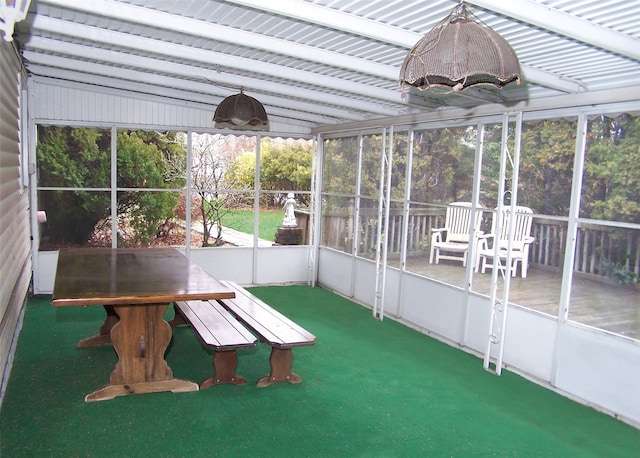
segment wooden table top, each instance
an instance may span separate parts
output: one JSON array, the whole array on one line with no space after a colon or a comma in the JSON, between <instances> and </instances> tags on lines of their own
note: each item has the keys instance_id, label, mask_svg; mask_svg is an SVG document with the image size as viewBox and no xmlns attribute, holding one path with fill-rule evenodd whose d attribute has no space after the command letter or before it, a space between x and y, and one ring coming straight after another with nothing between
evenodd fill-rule
<instances>
[{"instance_id":1,"label":"wooden table top","mask_svg":"<svg viewBox=\"0 0 640 458\"><path fill-rule=\"evenodd\" d=\"M62 249L59 254L52 304L58 306L105 305L164 303L178 300L221 299L236 297L233 291L218 281L176 249L167 248L116 249L104 248L83 248L79 249Z\"/></svg>"}]
</instances>

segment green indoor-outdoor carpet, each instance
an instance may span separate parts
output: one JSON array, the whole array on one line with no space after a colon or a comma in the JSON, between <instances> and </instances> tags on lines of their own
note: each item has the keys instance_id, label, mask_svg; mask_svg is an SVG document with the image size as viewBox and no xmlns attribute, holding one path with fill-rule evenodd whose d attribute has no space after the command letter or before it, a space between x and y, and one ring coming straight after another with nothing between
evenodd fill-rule
<instances>
[{"instance_id":1,"label":"green indoor-outdoor carpet","mask_svg":"<svg viewBox=\"0 0 640 458\"><path fill-rule=\"evenodd\" d=\"M320 288L289 286L251 288L252 292L318 336L316 345L294 349L294 370L304 379L300 385L280 384L258 389L254 381L268 373L269 348L265 344L239 352L238 372L250 381L244 386L224 385L189 393L159 393L119 397L108 401L84 403L84 395L106 384L117 358L111 346L79 350L74 346L82 338L95 334L105 314L101 307L51 307L49 297L32 298L28 303L13 366L0 414L1 457L15 457L433 457L505 456L514 457L628 457L640 455L640 438L638 430L611 417L574 402L505 370L500 378L484 370L479 359L390 320L376 321L368 309ZM212 375L211 356L187 326L176 328L166 358L176 377L200 382Z\"/></svg>"}]
</instances>

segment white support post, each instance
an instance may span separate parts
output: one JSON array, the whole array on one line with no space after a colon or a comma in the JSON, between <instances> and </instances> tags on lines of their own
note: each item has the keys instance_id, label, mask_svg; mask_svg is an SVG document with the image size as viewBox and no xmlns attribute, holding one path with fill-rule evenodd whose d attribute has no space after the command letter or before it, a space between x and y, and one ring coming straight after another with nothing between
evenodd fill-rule
<instances>
[{"instance_id":1,"label":"white support post","mask_svg":"<svg viewBox=\"0 0 640 458\"><path fill-rule=\"evenodd\" d=\"M317 282L319 245L321 236L322 204L321 192L322 188L322 173L323 141L320 133L314 138L314 145L312 155L312 171L310 213L308 224L308 241L309 245L308 272L308 285L315 287Z\"/></svg>"},{"instance_id":2,"label":"white support post","mask_svg":"<svg viewBox=\"0 0 640 458\"><path fill-rule=\"evenodd\" d=\"M576 143L569 215L563 267L562 283L558 315L558 322L551 375L551 383L555 387L557 372L557 359L560 333L568 318L570 303L570 298L573 275L573 268L575 256L577 234L579 224L578 220L581 198L581 193L587 145L588 119L584 113L580 113L577 123Z\"/></svg>"},{"instance_id":3,"label":"white support post","mask_svg":"<svg viewBox=\"0 0 640 458\"><path fill-rule=\"evenodd\" d=\"M483 365L486 370L494 371L496 375L501 375L503 360L506 324L512 268L511 244L513 239L515 222L515 207L517 203L517 193L519 174L519 167L522 121L522 111L516 115L514 156L512 166L511 188L510 213L508 232L508 242L506 258L503 266L500 257L497 240L494 243L494 250L491 289L490 297L491 309L489 328L489 332ZM502 226L505 191L505 181L508 157L508 141L509 115L505 114L503 122L501 163L500 168L499 200L495 215L496 221L495 227L499 230ZM502 276L502 287L498 286L500 275ZM494 365L492 370L492 361Z\"/></svg>"},{"instance_id":4,"label":"white support post","mask_svg":"<svg viewBox=\"0 0 640 458\"><path fill-rule=\"evenodd\" d=\"M186 189L185 202L191 202L192 197L193 177L191 172L193 164L193 131L188 131L186 140L187 142L187 152L186 159L187 163L186 184ZM186 234L185 241L185 255L190 259L191 251L191 239L192 217L190 207L186 206L187 209L185 217Z\"/></svg>"},{"instance_id":5,"label":"white support post","mask_svg":"<svg viewBox=\"0 0 640 458\"><path fill-rule=\"evenodd\" d=\"M118 233L117 216L117 194L118 190L117 171L117 128L114 124L111 129L111 157L110 171L111 179L111 190L110 194L111 210L111 248L117 248Z\"/></svg>"},{"instance_id":6,"label":"white support post","mask_svg":"<svg viewBox=\"0 0 640 458\"><path fill-rule=\"evenodd\" d=\"M261 184L260 180L261 172L261 152L262 136L258 134L255 138L256 142L255 151L256 164L254 178L254 227L252 255L252 283L257 285L258 279L258 250L259 228L260 206L260 198Z\"/></svg>"},{"instance_id":7,"label":"white support post","mask_svg":"<svg viewBox=\"0 0 640 458\"><path fill-rule=\"evenodd\" d=\"M483 212L479 205L479 200L481 184L482 164L484 149L484 138L485 128L484 124L477 125L477 133L476 146L474 160L474 170L472 196L472 204L469 224L470 244L468 252L467 265L465 273L465 281L466 287L463 294L463 318L460 322L459 335L459 342L465 343L465 339L468 313L469 292L471 291L473 282L473 274L476 264L478 239L475 233L477 217L477 212Z\"/></svg>"},{"instance_id":8,"label":"white support post","mask_svg":"<svg viewBox=\"0 0 640 458\"><path fill-rule=\"evenodd\" d=\"M390 176L390 152L390 148L387 148L387 139L392 137L393 128L389 136L385 127L382 134L382 146L379 187L376 242L376 267L375 290L375 296L373 310L373 316L377 319L382 320L384 312L384 285L386 266L386 236L387 230L383 228L382 221L385 221L385 228L388 227L388 202L386 201L387 191L387 176Z\"/></svg>"},{"instance_id":9,"label":"white support post","mask_svg":"<svg viewBox=\"0 0 640 458\"><path fill-rule=\"evenodd\" d=\"M406 154L405 181L403 208L403 217L400 268L403 274L406 272L406 266L409 236L410 212L410 206L412 179L413 153L414 133L414 129L408 130L408 150ZM403 316L402 310L403 300L403 282L405 275L400 275L398 293L398 316Z\"/></svg>"},{"instance_id":10,"label":"white support post","mask_svg":"<svg viewBox=\"0 0 640 458\"><path fill-rule=\"evenodd\" d=\"M358 165L356 175L356 195L354 201L354 207L351 226L348 230L352 231L352 238L351 257L352 261L351 272L351 295L354 295L355 290L356 268L356 262L357 250L359 245L360 235L359 225L361 204L360 197L361 193L362 171L364 139L363 135L359 133L358 140Z\"/></svg>"}]
</instances>

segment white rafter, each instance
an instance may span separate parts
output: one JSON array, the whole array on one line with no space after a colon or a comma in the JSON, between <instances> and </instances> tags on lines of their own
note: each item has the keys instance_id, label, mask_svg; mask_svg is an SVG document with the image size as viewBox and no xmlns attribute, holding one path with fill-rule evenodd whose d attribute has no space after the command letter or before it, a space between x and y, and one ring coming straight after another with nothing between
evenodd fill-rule
<instances>
[{"instance_id":1,"label":"white rafter","mask_svg":"<svg viewBox=\"0 0 640 458\"><path fill-rule=\"evenodd\" d=\"M72 70L78 73L99 74L103 75L113 73L113 66L124 67L118 69L117 76L135 81L142 81L148 84L159 84L160 76L151 72L166 72L192 79L200 77L201 82L187 81L174 78L163 80L162 85L174 86L187 85L198 93L212 93L224 98L234 91L214 87L216 82L224 86L239 87L254 87L259 85L255 79L228 74L211 72L204 69L182 64L172 63L161 60L118 52L92 48L72 43L60 43L47 38L34 37L31 44L39 50L70 55L86 59L90 56L103 62L102 64L32 52L28 50L24 52L24 56L31 64L36 64ZM336 97L332 101L336 105L345 107L341 110L326 105L327 98L326 94L299 88L293 88L282 84L260 81L260 87L264 90L275 92L289 91L289 98L279 98L261 95L260 100L273 106L283 106L304 112L317 113L338 118L363 119L362 114L357 114L353 100ZM314 100L318 103L296 101L295 97L303 98ZM125 67L134 67L140 69L135 71L129 70ZM213 83L205 83L208 79Z\"/></svg>"},{"instance_id":2,"label":"white rafter","mask_svg":"<svg viewBox=\"0 0 640 458\"><path fill-rule=\"evenodd\" d=\"M201 64L206 64L217 67L226 67L243 71L249 68L256 67L255 61L248 58L230 55L156 40L103 29L96 27L73 23L53 18L37 16L33 21L34 27L44 31L78 37L85 37L90 36L94 41L148 52L174 58L175 56ZM260 73L276 78L321 86L336 90L349 92L366 97L385 100L397 104L400 100L398 92L380 88L372 87L328 76L315 74L307 71L283 67L279 65L262 62L259 66ZM363 104L360 108L360 102L351 100L347 105L357 110L376 112L380 114L391 115L395 113L391 110L385 109L379 104ZM207 72L208 78L213 79L213 72ZM233 78L238 78L237 74L233 74Z\"/></svg>"},{"instance_id":3,"label":"white rafter","mask_svg":"<svg viewBox=\"0 0 640 458\"><path fill-rule=\"evenodd\" d=\"M482 16L522 51L522 75L526 84L495 92L490 89L447 95L440 92L411 93L404 99L398 84L398 61L423 35L417 30L442 18L459 0L436 0L424 3L417 0L374 0L370 2L298 0L184 0L179 8L172 2L161 9L155 0L38 0L28 19L19 25L17 37L24 55L26 68L41 76L123 89L128 86L142 95L173 97L194 103L215 103L238 88L252 91L275 112L284 118L321 125L420 114L427 110L472 109L491 102L509 109L519 103L532 103L541 98L555 98L564 93L578 95L617 88L638 91L635 81L640 77L638 36L640 27L632 20L620 16L620 12L638 13L640 6L631 4L627 7L621 0L510 0L468 0ZM614 8L606 11L601 2ZM577 14L562 13L557 7Z\"/></svg>"},{"instance_id":4,"label":"white rafter","mask_svg":"<svg viewBox=\"0 0 640 458\"><path fill-rule=\"evenodd\" d=\"M583 43L636 60L640 62L640 40L599 25L530 0L466 0L467 2L488 10L541 28L576 40Z\"/></svg>"},{"instance_id":5,"label":"white rafter","mask_svg":"<svg viewBox=\"0 0 640 458\"><path fill-rule=\"evenodd\" d=\"M364 59L348 56L342 54L259 34L168 13L132 5L124 4L110 0L84 0L80 2L76 0L39 0L42 2L86 12L160 28L172 31L261 50L287 56L359 72L391 80L397 80L399 69L392 66L377 63Z\"/></svg>"},{"instance_id":6,"label":"white rafter","mask_svg":"<svg viewBox=\"0 0 640 458\"><path fill-rule=\"evenodd\" d=\"M278 14L354 34L364 36L380 41L411 49L424 35L387 24L356 16L322 6L308 3L300 0L280 0L276 1L250 0L226 0L232 3ZM571 93L580 91L581 85L565 79L555 74L541 70L531 66L521 64L523 77L530 82L561 91ZM396 80L399 68L396 71ZM502 0L505 3L510 3Z\"/></svg>"}]
</instances>

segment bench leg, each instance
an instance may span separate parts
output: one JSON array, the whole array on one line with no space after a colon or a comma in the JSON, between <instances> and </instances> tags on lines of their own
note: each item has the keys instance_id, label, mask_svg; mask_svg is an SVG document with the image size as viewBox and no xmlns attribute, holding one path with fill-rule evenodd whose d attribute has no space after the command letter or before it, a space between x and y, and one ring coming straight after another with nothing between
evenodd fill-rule
<instances>
[{"instance_id":1,"label":"bench leg","mask_svg":"<svg viewBox=\"0 0 640 458\"><path fill-rule=\"evenodd\" d=\"M275 383L283 382L287 382L295 384L303 382L300 376L291 371L293 359L292 348L280 348L272 347L270 358L270 364L271 370L270 374L259 379L256 385L259 387L264 387L269 386Z\"/></svg>"},{"instance_id":2,"label":"bench leg","mask_svg":"<svg viewBox=\"0 0 640 458\"><path fill-rule=\"evenodd\" d=\"M205 389L214 385L225 384L229 384L242 385L247 383L247 381L243 376L236 374L237 362L238 362L237 353L234 349L229 351L217 351L214 353L213 360L214 375L200 384L200 389Z\"/></svg>"},{"instance_id":3,"label":"bench leg","mask_svg":"<svg viewBox=\"0 0 640 458\"><path fill-rule=\"evenodd\" d=\"M177 326L184 325L188 324L188 323L180 311L180 310L176 304L174 303L173 308L174 306L174 317L170 322L169 320L169 325L173 328Z\"/></svg>"}]
</instances>

